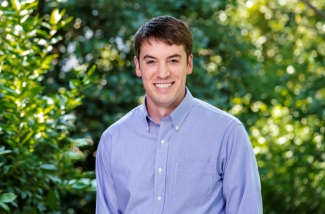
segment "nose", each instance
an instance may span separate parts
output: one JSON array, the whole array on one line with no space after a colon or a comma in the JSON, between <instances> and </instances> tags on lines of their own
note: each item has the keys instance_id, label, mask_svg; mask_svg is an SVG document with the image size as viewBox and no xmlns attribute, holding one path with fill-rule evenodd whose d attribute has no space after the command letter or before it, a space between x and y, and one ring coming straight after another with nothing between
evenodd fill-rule
<instances>
[{"instance_id":1,"label":"nose","mask_svg":"<svg viewBox=\"0 0 325 214\"><path fill-rule=\"evenodd\" d=\"M162 63L158 68L157 75L159 78L164 79L166 79L169 75L170 77L170 73L168 67L165 63Z\"/></svg>"}]
</instances>

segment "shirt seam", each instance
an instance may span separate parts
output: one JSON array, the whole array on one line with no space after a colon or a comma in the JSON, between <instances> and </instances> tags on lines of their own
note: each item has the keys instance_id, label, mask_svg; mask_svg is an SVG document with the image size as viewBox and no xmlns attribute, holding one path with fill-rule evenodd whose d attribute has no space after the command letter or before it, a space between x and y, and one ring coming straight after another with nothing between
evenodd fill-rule
<instances>
[{"instance_id":1,"label":"shirt seam","mask_svg":"<svg viewBox=\"0 0 325 214\"><path fill-rule=\"evenodd\" d=\"M223 176L221 177L224 177L224 171L225 171L224 169L226 168L229 157L227 155L227 146L229 142L229 138L231 134L232 133L233 133L237 126L241 125L243 124L239 124L237 123L233 124L235 121L231 123L225 132L224 138L221 144L221 148L225 147L226 151L226 156L225 154L226 159L226 161L225 159L226 165L222 168Z\"/></svg>"},{"instance_id":2,"label":"shirt seam","mask_svg":"<svg viewBox=\"0 0 325 214\"><path fill-rule=\"evenodd\" d=\"M182 119L180 124L177 126L182 127L183 124L192 110L194 106L194 104L192 104L189 109L188 111L184 117L184 119ZM173 120L173 125L175 125L174 122Z\"/></svg>"},{"instance_id":3,"label":"shirt seam","mask_svg":"<svg viewBox=\"0 0 325 214\"><path fill-rule=\"evenodd\" d=\"M212 110L203 106L197 101L195 99L194 105L195 105L204 109L208 111L219 115L224 116L228 118L233 122L237 123L239 125L243 123L236 118L237 119L235 119L229 116L230 115L225 114L218 112Z\"/></svg>"}]
</instances>

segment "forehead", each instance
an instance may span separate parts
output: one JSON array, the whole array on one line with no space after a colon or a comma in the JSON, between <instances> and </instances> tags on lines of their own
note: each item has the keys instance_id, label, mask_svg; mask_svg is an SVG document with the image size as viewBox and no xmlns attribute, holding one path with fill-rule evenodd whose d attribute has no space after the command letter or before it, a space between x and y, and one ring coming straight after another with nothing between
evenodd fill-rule
<instances>
[{"instance_id":1,"label":"forehead","mask_svg":"<svg viewBox=\"0 0 325 214\"><path fill-rule=\"evenodd\" d=\"M144 41L142 45L141 46L140 56L138 57L142 58L146 55L157 56L157 57L161 56L165 56L167 57L174 54L178 54L182 56L184 55L185 56L186 54L185 49L183 45L178 45L174 44L170 45L165 43L165 42L153 39L149 39L148 41Z\"/></svg>"}]
</instances>

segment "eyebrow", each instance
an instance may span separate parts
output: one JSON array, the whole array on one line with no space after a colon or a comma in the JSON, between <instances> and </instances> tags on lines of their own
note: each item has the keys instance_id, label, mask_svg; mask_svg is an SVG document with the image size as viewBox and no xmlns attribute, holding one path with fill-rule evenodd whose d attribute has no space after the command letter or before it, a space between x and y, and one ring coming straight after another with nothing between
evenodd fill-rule
<instances>
[{"instance_id":1,"label":"eyebrow","mask_svg":"<svg viewBox=\"0 0 325 214\"><path fill-rule=\"evenodd\" d=\"M175 54L167 57L168 59L171 58L177 57L182 58L181 55L177 54ZM156 59L158 58L148 55L146 55L142 58L144 59L149 58Z\"/></svg>"}]
</instances>

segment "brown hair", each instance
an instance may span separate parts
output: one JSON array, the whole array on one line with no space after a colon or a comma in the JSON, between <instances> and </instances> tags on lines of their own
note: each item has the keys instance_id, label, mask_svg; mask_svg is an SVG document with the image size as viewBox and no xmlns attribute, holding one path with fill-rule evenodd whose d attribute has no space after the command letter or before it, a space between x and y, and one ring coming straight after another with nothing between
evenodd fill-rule
<instances>
[{"instance_id":1,"label":"brown hair","mask_svg":"<svg viewBox=\"0 0 325 214\"><path fill-rule=\"evenodd\" d=\"M193 46L193 40L192 35L189 29L185 23L173 17L169 16L161 16L152 19L148 21L142 26L139 29L135 35L134 40L134 44L135 54L138 60L140 55L141 47L144 42L148 42L150 44L149 39L153 39L157 41L161 41L169 45L183 45L188 59L188 58L192 52Z\"/></svg>"}]
</instances>

